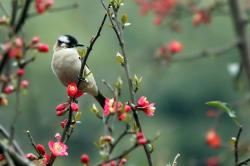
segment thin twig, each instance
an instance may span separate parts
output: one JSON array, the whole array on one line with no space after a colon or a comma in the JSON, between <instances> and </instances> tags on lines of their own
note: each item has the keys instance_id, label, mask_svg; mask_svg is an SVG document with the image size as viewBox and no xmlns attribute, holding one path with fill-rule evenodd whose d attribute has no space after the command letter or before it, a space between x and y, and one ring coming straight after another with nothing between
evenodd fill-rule
<instances>
[{"instance_id":1,"label":"thin twig","mask_svg":"<svg viewBox=\"0 0 250 166\"><path fill-rule=\"evenodd\" d=\"M5 138L9 140L10 138L9 134L4 127L0 124L0 132ZM13 139L13 143L15 148L20 155L24 155L24 153L17 142L14 140Z\"/></svg>"},{"instance_id":2,"label":"thin twig","mask_svg":"<svg viewBox=\"0 0 250 166\"><path fill-rule=\"evenodd\" d=\"M239 159L239 152L238 145L241 133L243 128L242 127L241 125L239 128L235 142L234 150L235 160L235 166L237 166Z\"/></svg>"},{"instance_id":3,"label":"thin twig","mask_svg":"<svg viewBox=\"0 0 250 166\"><path fill-rule=\"evenodd\" d=\"M236 166L248 165L248 162L250 162L250 158L248 158L244 160L239 162Z\"/></svg>"},{"instance_id":4,"label":"thin twig","mask_svg":"<svg viewBox=\"0 0 250 166\"><path fill-rule=\"evenodd\" d=\"M40 152L39 150L38 152L38 148L37 150L36 145L32 136L33 135L31 135L29 130L26 131L26 132L31 144L36 151L39 156L39 158L43 158L43 156Z\"/></svg>"},{"instance_id":5,"label":"thin twig","mask_svg":"<svg viewBox=\"0 0 250 166\"><path fill-rule=\"evenodd\" d=\"M109 153L110 154L111 154L120 141L128 134L129 125L127 124L126 123L126 128L125 129L116 140L112 145L111 143L111 147Z\"/></svg>"},{"instance_id":6,"label":"thin twig","mask_svg":"<svg viewBox=\"0 0 250 166\"><path fill-rule=\"evenodd\" d=\"M124 151L124 152L119 155L108 160L104 161L101 163L97 164L97 166L100 166L104 163L109 163L110 161L117 160L122 158L131 152L138 147L139 147L139 144L135 143L137 144L135 144L128 149Z\"/></svg>"},{"instance_id":7,"label":"thin twig","mask_svg":"<svg viewBox=\"0 0 250 166\"><path fill-rule=\"evenodd\" d=\"M227 45L220 47L216 48L212 48L201 51L194 53L193 53L186 55L181 56L186 58L184 58L174 59L170 61L170 63L181 62L187 62L196 60L200 60L201 58L205 58L211 56L218 56L223 55L227 52L236 47L240 42L238 41L234 41Z\"/></svg>"},{"instance_id":8,"label":"thin twig","mask_svg":"<svg viewBox=\"0 0 250 166\"><path fill-rule=\"evenodd\" d=\"M173 161L172 166L177 166L177 161L180 156L179 152L175 157Z\"/></svg>"},{"instance_id":9,"label":"thin twig","mask_svg":"<svg viewBox=\"0 0 250 166\"><path fill-rule=\"evenodd\" d=\"M20 111L20 88L21 78L19 75L17 79L16 92L15 90L16 94L16 98L15 111L13 120L10 127L10 142L12 145L13 141L15 132L15 126L17 121L19 117L21 112Z\"/></svg>"}]
</instances>

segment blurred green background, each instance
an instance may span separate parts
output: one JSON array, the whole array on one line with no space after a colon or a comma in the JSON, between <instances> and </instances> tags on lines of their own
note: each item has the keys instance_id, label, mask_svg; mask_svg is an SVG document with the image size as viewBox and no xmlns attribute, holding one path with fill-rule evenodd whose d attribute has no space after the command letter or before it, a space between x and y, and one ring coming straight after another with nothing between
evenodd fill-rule
<instances>
[{"instance_id":1,"label":"blurred green background","mask_svg":"<svg viewBox=\"0 0 250 166\"><path fill-rule=\"evenodd\" d=\"M163 65L154 57L155 49L159 47L161 43L176 39L182 42L184 46L184 52L176 55L177 59L189 54L207 48L211 48L226 45L235 39L230 17L222 16L213 17L212 23L207 26L193 27L191 18L184 18L181 23L183 27L181 34L175 33L167 29L156 26L152 23L153 15L141 16L137 5L132 1L126 1L120 13L128 13L131 26L127 27L125 31L126 48L132 73L143 77L142 87L136 96L138 97L142 95L148 96L149 100L156 103L157 112L153 118L149 118L142 114L140 116L143 128L147 136L152 138L159 131L161 136L155 145L155 150L153 154L153 159L156 166L163 166L172 161L177 152L181 154L178 165L183 166L202 166L207 157L218 155L224 160L222 165L233 165L233 151L228 146L228 140L238 132L236 126L225 116L220 117L217 129L223 140L223 147L214 151L205 145L205 135L209 128L213 126L214 120L206 116L207 107L204 103L211 100L221 100L229 103L242 98L247 90L243 88L239 90L235 89L233 81L227 70L227 64L238 61L239 54L235 48L223 56L206 58L197 61L176 63L169 66ZM62 34L70 34L77 37L80 42L88 44L91 37L97 30L104 13L100 1L74 0L70 1L64 0L55 0L55 7L75 3L79 3L79 8L56 13L46 13L41 16L32 18L26 22L23 33L28 42L34 36L40 36L42 42L49 44L50 48L50 53L38 55L36 61L28 66L25 78L31 82L27 95L22 97L21 109L23 113L18 120L16 138L26 152L33 152L25 131L30 130L36 142L47 146L47 142L53 138L55 133L61 131L59 124L63 117L55 117L55 108L57 104L64 102L67 98L65 89L54 76L51 70L50 63L52 56L52 47L58 36ZM89 110L94 100L91 96L85 95L80 101L83 114L82 122L76 129L69 142L69 157L59 157L55 164L57 166L80 165L79 157L83 153L88 153L91 158L91 163L96 163L100 157L94 143L103 132L103 124ZM98 84L106 96L113 96L100 80L104 79L112 84L120 75L126 84L124 70L115 62L115 54L120 49L111 27L106 23L103 31L92 52L88 63L95 75ZM11 94L9 105L0 109L0 120L2 124L8 127L13 117L15 97ZM243 142L250 139L249 126L249 119L250 113L247 106L236 110L240 120L244 126L243 137ZM141 147L129 156L128 166L142 166L146 165L145 155ZM128 99L128 90L126 85L122 92L124 99ZM121 151L129 140L117 149ZM10 2L3 0L6 5ZM122 130L116 129L117 134Z\"/></svg>"}]
</instances>

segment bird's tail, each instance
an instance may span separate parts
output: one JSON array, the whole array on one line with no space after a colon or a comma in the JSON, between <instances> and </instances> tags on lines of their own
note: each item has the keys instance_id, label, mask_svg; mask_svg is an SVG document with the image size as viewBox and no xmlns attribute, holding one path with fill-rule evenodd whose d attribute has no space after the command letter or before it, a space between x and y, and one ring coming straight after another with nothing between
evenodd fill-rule
<instances>
[{"instance_id":1,"label":"bird's tail","mask_svg":"<svg viewBox=\"0 0 250 166\"><path fill-rule=\"evenodd\" d=\"M93 97L95 97L95 98L101 106L103 109L105 105L105 99L106 99L99 90L98 93L98 95Z\"/></svg>"}]
</instances>

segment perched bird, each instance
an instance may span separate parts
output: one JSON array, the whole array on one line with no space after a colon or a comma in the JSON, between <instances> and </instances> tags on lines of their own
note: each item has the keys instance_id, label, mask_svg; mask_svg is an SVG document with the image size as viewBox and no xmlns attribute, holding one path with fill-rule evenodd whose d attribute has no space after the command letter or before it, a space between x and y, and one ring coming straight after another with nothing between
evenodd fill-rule
<instances>
[{"instance_id":1,"label":"perched bird","mask_svg":"<svg viewBox=\"0 0 250 166\"><path fill-rule=\"evenodd\" d=\"M53 48L54 51L52 60L51 65L53 72L65 87L66 86L70 83L74 82L77 83L78 81L78 76L80 71L81 65L81 61L79 53L77 49L77 47L81 46L85 46L83 45L78 43L78 41L73 36L69 35L61 35L57 40ZM104 107L105 102L105 98L100 92L96 84L93 74L87 65L85 65L83 74L83 78L86 78L81 83L79 87L79 89L90 94L91 95L97 100L102 107Z\"/></svg>"}]
</instances>

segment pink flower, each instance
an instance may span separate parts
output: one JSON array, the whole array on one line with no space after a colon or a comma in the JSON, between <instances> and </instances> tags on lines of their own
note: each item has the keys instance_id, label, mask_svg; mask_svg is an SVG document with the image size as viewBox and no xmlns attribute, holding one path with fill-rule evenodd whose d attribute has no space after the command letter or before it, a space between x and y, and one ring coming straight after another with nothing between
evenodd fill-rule
<instances>
[{"instance_id":1,"label":"pink flower","mask_svg":"<svg viewBox=\"0 0 250 166\"><path fill-rule=\"evenodd\" d=\"M40 38L38 36L34 36L36 37L33 37L31 42L33 43L31 44L36 44L40 42Z\"/></svg>"},{"instance_id":2,"label":"pink flower","mask_svg":"<svg viewBox=\"0 0 250 166\"><path fill-rule=\"evenodd\" d=\"M183 47L183 45L178 41L174 40L170 42L170 44L169 42L167 47L169 51L174 54L174 53L178 53L182 51Z\"/></svg>"},{"instance_id":3,"label":"pink flower","mask_svg":"<svg viewBox=\"0 0 250 166\"><path fill-rule=\"evenodd\" d=\"M118 116L118 120L120 121L124 121L126 118L126 113L119 113Z\"/></svg>"},{"instance_id":4,"label":"pink flower","mask_svg":"<svg viewBox=\"0 0 250 166\"><path fill-rule=\"evenodd\" d=\"M116 102L112 97L111 99L107 98L105 99L104 112L104 116L108 116L110 113L114 113L116 111L120 111L122 107L122 103L120 102Z\"/></svg>"},{"instance_id":5,"label":"pink flower","mask_svg":"<svg viewBox=\"0 0 250 166\"><path fill-rule=\"evenodd\" d=\"M137 103L139 107L145 107L149 105L149 102L145 96L141 96L138 100L138 102Z\"/></svg>"},{"instance_id":6,"label":"pink flower","mask_svg":"<svg viewBox=\"0 0 250 166\"><path fill-rule=\"evenodd\" d=\"M118 166L123 166L127 163L127 159L123 158L122 158L119 163Z\"/></svg>"},{"instance_id":7,"label":"pink flower","mask_svg":"<svg viewBox=\"0 0 250 166\"><path fill-rule=\"evenodd\" d=\"M81 162L84 164L88 164L89 162L89 156L87 154L83 154L81 157Z\"/></svg>"},{"instance_id":8,"label":"pink flower","mask_svg":"<svg viewBox=\"0 0 250 166\"><path fill-rule=\"evenodd\" d=\"M45 155L46 151L45 152L45 147L41 144L37 144L36 146L37 152L38 150L41 155Z\"/></svg>"},{"instance_id":9,"label":"pink flower","mask_svg":"<svg viewBox=\"0 0 250 166\"><path fill-rule=\"evenodd\" d=\"M62 128L66 128L65 127L68 121L68 119L64 119L63 122L62 120L60 124Z\"/></svg>"},{"instance_id":10,"label":"pink flower","mask_svg":"<svg viewBox=\"0 0 250 166\"><path fill-rule=\"evenodd\" d=\"M59 142L49 141L48 145L50 150L52 154L52 155L57 157L58 156L66 156L68 155L67 148L68 148L67 145L63 144L65 143Z\"/></svg>"},{"instance_id":11,"label":"pink flower","mask_svg":"<svg viewBox=\"0 0 250 166\"><path fill-rule=\"evenodd\" d=\"M3 91L5 94L11 94L14 90L14 86L12 85L8 85L10 86L5 87Z\"/></svg>"},{"instance_id":12,"label":"pink flower","mask_svg":"<svg viewBox=\"0 0 250 166\"><path fill-rule=\"evenodd\" d=\"M21 68L19 68L16 73L18 73L16 74L20 77L24 75L25 74L25 70Z\"/></svg>"},{"instance_id":13,"label":"pink flower","mask_svg":"<svg viewBox=\"0 0 250 166\"><path fill-rule=\"evenodd\" d=\"M130 106L129 105L125 105L124 108L125 112L130 112L132 110Z\"/></svg>"},{"instance_id":14,"label":"pink flower","mask_svg":"<svg viewBox=\"0 0 250 166\"><path fill-rule=\"evenodd\" d=\"M72 82L73 83L69 83L67 87L67 93L69 97L75 97L78 91L78 89L76 83Z\"/></svg>"},{"instance_id":15,"label":"pink flower","mask_svg":"<svg viewBox=\"0 0 250 166\"><path fill-rule=\"evenodd\" d=\"M60 133L56 133L55 136L56 140L60 142L62 137L61 137Z\"/></svg>"},{"instance_id":16,"label":"pink flower","mask_svg":"<svg viewBox=\"0 0 250 166\"><path fill-rule=\"evenodd\" d=\"M37 46L37 50L42 53L45 53L49 51L49 46L46 44L41 43Z\"/></svg>"},{"instance_id":17,"label":"pink flower","mask_svg":"<svg viewBox=\"0 0 250 166\"><path fill-rule=\"evenodd\" d=\"M16 37L15 42L16 47L22 48L24 44L23 41L24 40L20 37Z\"/></svg>"},{"instance_id":18,"label":"pink flower","mask_svg":"<svg viewBox=\"0 0 250 166\"><path fill-rule=\"evenodd\" d=\"M139 98L137 103L137 107L141 108L146 115L150 117L154 116L155 110L155 108L154 103L150 103L145 96L143 96Z\"/></svg>"},{"instance_id":19,"label":"pink flower","mask_svg":"<svg viewBox=\"0 0 250 166\"><path fill-rule=\"evenodd\" d=\"M24 89L28 88L29 84L28 80L22 80L20 84L20 87Z\"/></svg>"},{"instance_id":20,"label":"pink flower","mask_svg":"<svg viewBox=\"0 0 250 166\"><path fill-rule=\"evenodd\" d=\"M60 103L62 104L57 105L56 110L56 114L57 116L61 116L66 112L68 107L68 103Z\"/></svg>"},{"instance_id":21,"label":"pink flower","mask_svg":"<svg viewBox=\"0 0 250 166\"><path fill-rule=\"evenodd\" d=\"M43 164L47 165L49 163L51 156L47 154L46 154L42 157L44 157L42 161L43 163Z\"/></svg>"},{"instance_id":22,"label":"pink flower","mask_svg":"<svg viewBox=\"0 0 250 166\"><path fill-rule=\"evenodd\" d=\"M63 111L67 108L68 104L69 103L62 103L56 106L56 111Z\"/></svg>"},{"instance_id":23,"label":"pink flower","mask_svg":"<svg viewBox=\"0 0 250 166\"><path fill-rule=\"evenodd\" d=\"M33 161L31 160L36 160L37 158L37 156L32 153L28 153L24 155L26 156L25 157L30 160Z\"/></svg>"},{"instance_id":24,"label":"pink flower","mask_svg":"<svg viewBox=\"0 0 250 166\"><path fill-rule=\"evenodd\" d=\"M145 138L143 133L142 132L138 132L136 136L137 136L137 143L141 145L143 145L147 143L147 139Z\"/></svg>"},{"instance_id":25,"label":"pink flower","mask_svg":"<svg viewBox=\"0 0 250 166\"><path fill-rule=\"evenodd\" d=\"M72 102L71 105L71 109L72 111L77 112L79 109L79 105L76 103Z\"/></svg>"}]
</instances>

